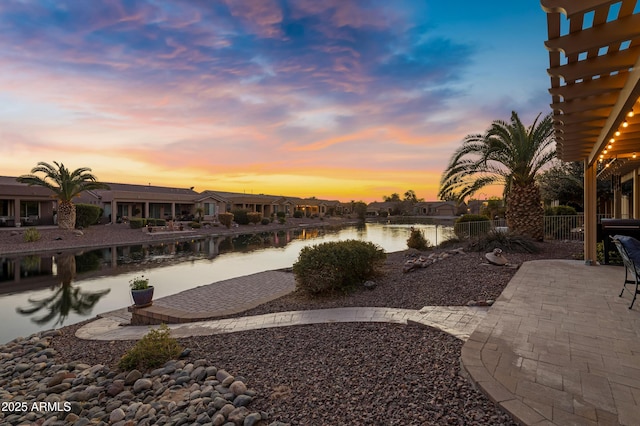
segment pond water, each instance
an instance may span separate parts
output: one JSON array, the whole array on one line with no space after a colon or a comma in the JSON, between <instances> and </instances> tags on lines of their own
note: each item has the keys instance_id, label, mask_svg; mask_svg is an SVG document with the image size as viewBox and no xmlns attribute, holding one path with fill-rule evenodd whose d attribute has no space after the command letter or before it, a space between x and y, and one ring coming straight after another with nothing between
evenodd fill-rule
<instances>
[{"instance_id":1,"label":"pond water","mask_svg":"<svg viewBox=\"0 0 640 426\"><path fill-rule=\"evenodd\" d=\"M154 287L154 298L164 297L191 288L235 277L292 266L303 247L328 241L355 239L373 242L388 252L404 250L411 226L423 230L427 239L435 244L449 238L451 227L430 225L388 224L368 223L338 229L314 228L242 235L230 237L214 237L169 243L144 244L102 248L77 252L42 255L33 254L0 258L0 344L38 331L77 323L99 314L132 305L128 282L135 276L144 275Z\"/></svg>"}]
</instances>

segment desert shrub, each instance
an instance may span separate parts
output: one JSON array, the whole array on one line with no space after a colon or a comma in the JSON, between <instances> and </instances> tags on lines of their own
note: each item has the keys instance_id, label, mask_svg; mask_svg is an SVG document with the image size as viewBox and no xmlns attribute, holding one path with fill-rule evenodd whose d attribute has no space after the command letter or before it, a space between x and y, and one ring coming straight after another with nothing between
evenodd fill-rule
<instances>
[{"instance_id":1,"label":"desert shrub","mask_svg":"<svg viewBox=\"0 0 640 426\"><path fill-rule=\"evenodd\" d=\"M264 218L261 220L261 224L264 225L268 225L272 222L267 218Z\"/></svg>"},{"instance_id":2,"label":"desert shrub","mask_svg":"<svg viewBox=\"0 0 640 426\"><path fill-rule=\"evenodd\" d=\"M170 336L170 330L165 324L161 324L159 328L151 330L142 339L121 358L118 365L121 370L130 370L134 369L145 370L156 368L166 363L167 361L178 358L183 350L175 339Z\"/></svg>"},{"instance_id":3,"label":"desert shrub","mask_svg":"<svg viewBox=\"0 0 640 426\"><path fill-rule=\"evenodd\" d=\"M281 224L285 224L286 222L286 218L284 217L278 217L278 222Z\"/></svg>"},{"instance_id":4,"label":"desert shrub","mask_svg":"<svg viewBox=\"0 0 640 426\"><path fill-rule=\"evenodd\" d=\"M202 226L202 224L198 222L194 221L192 222L190 222L189 225L192 229L200 229Z\"/></svg>"},{"instance_id":5,"label":"desert shrub","mask_svg":"<svg viewBox=\"0 0 640 426\"><path fill-rule=\"evenodd\" d=\"M234 219L234 215L231 213L220 213L218 214L218 218L219 222L228 228L230 228L232 224Z\"/></svg>"},{"instance_id":6,"label":"desert shrub","mask_svg":"<svg viewBox=\"0 0 640 426\"><path fill-rule=\"evenodd\" d=\"M467 249L471 251L488 252L492 251L496 248L499 248L506 252L529 253L536 253L540 251L534 240L525 236L508 232L494 231L490 231L485 234L471 240L468 245Z\"/></svg>"},{"instance_id":7,"label":"desert shrub","mask_svg":"<svg viewBox=\"0 0 640 426\"><path fill-rule=\"evenodd\" d=\"M293 217L296 218L300 218L304 217L304 212L300 210L296 210L295 212L294 210Z\"/></svg>"},{"instance_id":8,"label":"desert shrub","mask_svg":"<svg viewBox=\"0 0 640 426\"><path fill-rule=\"evenodd\" d=\"M89 204L76 204L76 222L75 226L78 227L86 228L97 223L102 213L102 209L98 206Z\"/></svg>"},{"instance_id":9,"label":"desert shrub","mask_svg":"<svg viewBox=\"0 0 640 426\"><path fill-rule=\"evenodd\" d=\"M262 218L262 214L258 212L248 212L247 215L248 222L253 224L255 225L260 222Z\"/></svg>"},{"instance_id":10,"label":"desert shrub","mask_svg":"<svg viewBox=\"0 0 640 426\"><path fill-rule=\"evenodd\" d=\"M488 217L483 215L465 214L456 220L454 227L454 232L458 238L464 238L477 237L487 233L491 228L491 223Z\"/></svg>"},{"instance_id":11,"label":"desert shrub","mask_svg":"<svg viewBox=\"0 0 640 426\"><path fill-rule=\"evenodd\" d=\"M27 228L24 233L23 237L25 242L33 242L38 241L41 237L41 236L39 232L36 228Z\"/></svg>"},{"instance_id":12,"label":"desert shrub","mask_svg":"<svg viewBox=\"0 0 640 426\"><path fill-rule=\"evenodd\" d=\"M416 229L412 227L410 233L410 235L407 241L407 246L410 248L420 250L425 250L431 247L430 242L426 239L422 230Z\"/></svg>"},{"instance_id":13,"label":"desert shrub","mask_svg":"<svg viewBox=\"0 0 640 426\"><path fill-rule=\"evenodd\" d=\"M286 217L286 213L283 211L279 211L276 213L276 217L279 218L284 218Z\"/></svg>"},{"instance_id":14,"label":"desert shrub","mask_svg":"<svg viewBox=\"0 0 640 426\"><path fill-rule=\"evenodd\" d=\"M249 224L249 220L248 213L250 213L250 211L245 209L237 209L230 212L233 214L235 222L239 224L240 225L245 225Z\"/></svg>"},{"instance_id":15,"label":"desert shrub","mask_svg":"<svg viewBox=\"0 0 640 426\"><path fill-rule=\"evenodd\" d=\"M139 229L143 228L146 224L146 219L142 218L131 218L129 221L130 228L135 229Z\"/></svg>"},{"instance_id":16,"label":"desert shrub","mask_svg":"<svg viewBox=\"0 0 640 426\"><path fill-rule=\"evenodd\" d=\"M148 218L147 221L147 225L152 226L166 226L166 221L165 219L155 218Z\"/></svg>"},{"instance_id":17,"label":"desert shrub","mask_svg":"<svg viewBox=\"0 0 640 426\"><path fill-rule=\"evenodd\" d=\"M304 247L301 251L297 260L293 266L293 271L296 277L297 287L310 295L316 295L339 292L345 292L353 288L358 284L372 277L386 257L383 249L373 243L354 240L327 242L312 246Z\"/></svg>"}]
</instances>

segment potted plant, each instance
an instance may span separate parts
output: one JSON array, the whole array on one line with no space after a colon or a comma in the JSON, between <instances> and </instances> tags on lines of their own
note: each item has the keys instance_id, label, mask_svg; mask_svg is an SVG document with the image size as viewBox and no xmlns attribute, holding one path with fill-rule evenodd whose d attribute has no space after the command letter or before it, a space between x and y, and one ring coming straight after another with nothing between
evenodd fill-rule
<instances>
[{"instance_id":1,"label":"potted plant","mask_svg":"<svg viewBox=\"0 0 640 426\"><path fill-rule=\"evenodd\" d=\"M154 287L149 285L149 279L144 277L144 275L134 277L130 282L131 294L134 301L134 307L141 307L150 306L152 302Z\"/></svg>"}]
</instances>

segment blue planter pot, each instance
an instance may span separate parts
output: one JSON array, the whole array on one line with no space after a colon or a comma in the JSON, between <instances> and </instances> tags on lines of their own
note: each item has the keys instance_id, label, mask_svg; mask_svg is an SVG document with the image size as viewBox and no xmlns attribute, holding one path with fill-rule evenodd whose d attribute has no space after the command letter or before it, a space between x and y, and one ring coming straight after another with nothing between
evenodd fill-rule
<instances>
[{"instance_id":1,"label":"blue planter pot","mask_svg":"<svg viewBox=\"0 0 640 426\"><path fill-rule=\"evenodd\" d=\"M147 289L137 290L131 290L132 297L134 301L134 307L141 307L150 306L152 303L154 288L153 286L149 286Z\"/></svg>"}]
</instances>

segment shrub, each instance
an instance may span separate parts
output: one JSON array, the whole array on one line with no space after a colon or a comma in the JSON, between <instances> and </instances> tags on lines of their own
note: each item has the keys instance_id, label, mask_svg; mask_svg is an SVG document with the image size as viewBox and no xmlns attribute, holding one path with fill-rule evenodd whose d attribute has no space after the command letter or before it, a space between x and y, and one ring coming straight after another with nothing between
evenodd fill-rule
<instances>
[{"instance_id":1,"label":"shrub","mask_svg":"<svg viewBox=\"0 0 640 426\"><path fill-rule=\"evenodd\" d=\"M148 218L147 221L147 225L152 226L166 226L166 221L165 219L155 218Z\"/></svg>"},{"instance_id":2,"label":"shrub","mask_svg":"<svg viewBox=\"0 0 640 426\"><path fill-rule=\"evenodd\" d=\"M489 232L471 241L468 246L468 250L472 251L487 252L493 251L496 247L508 252L533 253L540 252L533 239L521 235L508 232L490 231Z\"/></svg>"},{"instance_id":3,"label":"shrub","mask_svg":"<svg viewBox=\"0 0 640 426\"><path fill-rule=\"evenodd\" d=\"M97 223L102 213L102 209L98 206L89 204L76 204L76 222L75 226L78 227L86 228Z\"/></svg>"},{"instance_id":4,"label":"shrub","mask_svg":"<svg viewBox=\"0 0 640 426\"><path fill-rule=\"evenodd\" d=\"M297 287L310 295L317 295L331 293L338 291L345 292L351 289L360 283L372 277L386 257L384 251L378 246L372 243L355 240L345 240L347 241L328 242L302 248L297 261L293 264L293 271L296 277Z\"/></svg>"},{"instance_id":5,"label":"shrub","mask_svg":"<svg viewBox=\"0 0 640 426\"><path fill-rule=\"evenodd\" d=\"M268 225L272 222L267 218L264 218L261 220L261 224L264 225Z\"/></svg>"},{"instance_id":6,"label":"shrub","mask_svg":"<svg viewBox=\"0 0 640 426\"><path fill-rule=\"evenodd\" d=\"M420 250L425 250L431 247L430 242L426 239L422 230L416 229L412 227L410 232L410 236L407 241L407 246L410 248Z\"/></svg>"},{"instance_id":7,"label":"shrub","mask_svg":"<svg viewBox=\"0 0 640 426\"><path fill-rule=\"evenodd\" d=\"M36 228L27 228L24 233L23 237L25 242L33 242L38 241L41 237L41 236L39 232Z\"/></svg>"},{"instance_id":8,"label":"shrub","mask_svg":"<svg viewBox=\"0 0 640 426\"><path fill-rule=\"evenodd\" d=\"M233 222L234 216L232 213L219 213L218 215L218 219L220 223L227 227L229 229L231 226Z\"/></svg>"},{"instance_id":9,"label":"shrub","mask_svg":"<svg viewBox=\"0 0 640 426\"><path fill-rule=\"evenodd\" d=\"M129 222L130 228L135 229L139 229L143 228L146 224L146 220L142 218L131 218Z\"/></svg>"},{"instance_id":10,"label":"shrub","mask_svg":"<svg viewBox=\"0 0 640 426\"><path fill-rule=\"evenodd\" d=\"M135 369L146 370L156 368L163 365L168 361L177 358L183 350L175 339L170 336L170 330L166 324L161 324L159 328L150 331L132 348L121 358L118 365L121 370L130 370Z\"/></svg>"},{"instance_id":11,"label":"shrub","mask_svg":"<svg viewBox=\"0 0 640 426\"><path fill-rule=\"evenodd\" d=\"M304 217L304 212L300 210L296 210L295 212L294 210L293 217L296 218L300 218Z\"/></svg>"},{"instance_id":12,"label":"shrub","mask_svg":"<svg viewBox=\"0 0 640 426\"><path fill-rule=\"evenodd\" d=\"M237 209L232 211L232 213L234 217L235 222L239 224L240 225L245 225L249 224L249 222L248 213L251 211L244 209Z\"/></svg>"},{"instance_id":13,"label":"shrub","mask_svg":"<svg viewBox=\"0 0 640 426\"><path fill-rule=\"evenodd\" d=\"M285 224L286 222L286 218L284 217L278 217L278 222L281 224Z\"/></svg>"},{"instance_id":14,"label":"shrub","mask_svg":"<svg viewBox=\"0 0 640 426\"><path fill-rule=\"evenodd\" d=\"M286 213L283 211L279 211L276 213L276 217L279 218L284 218L286 217Z\"/></svg>"},{"instance_id":15,"label":"shrub","mask_svg":"<svg viewBox=\"0 0 640 426\"><path fill-rule=\"evenodd\" d=\"M262 214L258 212L248 212L247 215L248 222L253 224L255 225L260 222L262 218Z\"/></svg>"},{"instance_id":16,"label":"shrub","mask_svg":"<svg viewBox=\"0 0 640 426\"><path fill-rule=\"evenodd\" d=\"M464 238L477 237L487 233L491 228L491 223L489 218L483 215L465 214L456 220L454 227L454 232L458 238Z\"/></svg>"},{"instance_id":17,"label":"shrub","mask_svg":"<svg viewBox=\"0 0 640 426\"><path fill-rule=\"evenodd\" d=\"M202 226L202 224L198 222L194 221L189 223L189 226L194 229L200 229Z\"/></svg>"}]
</instances>

